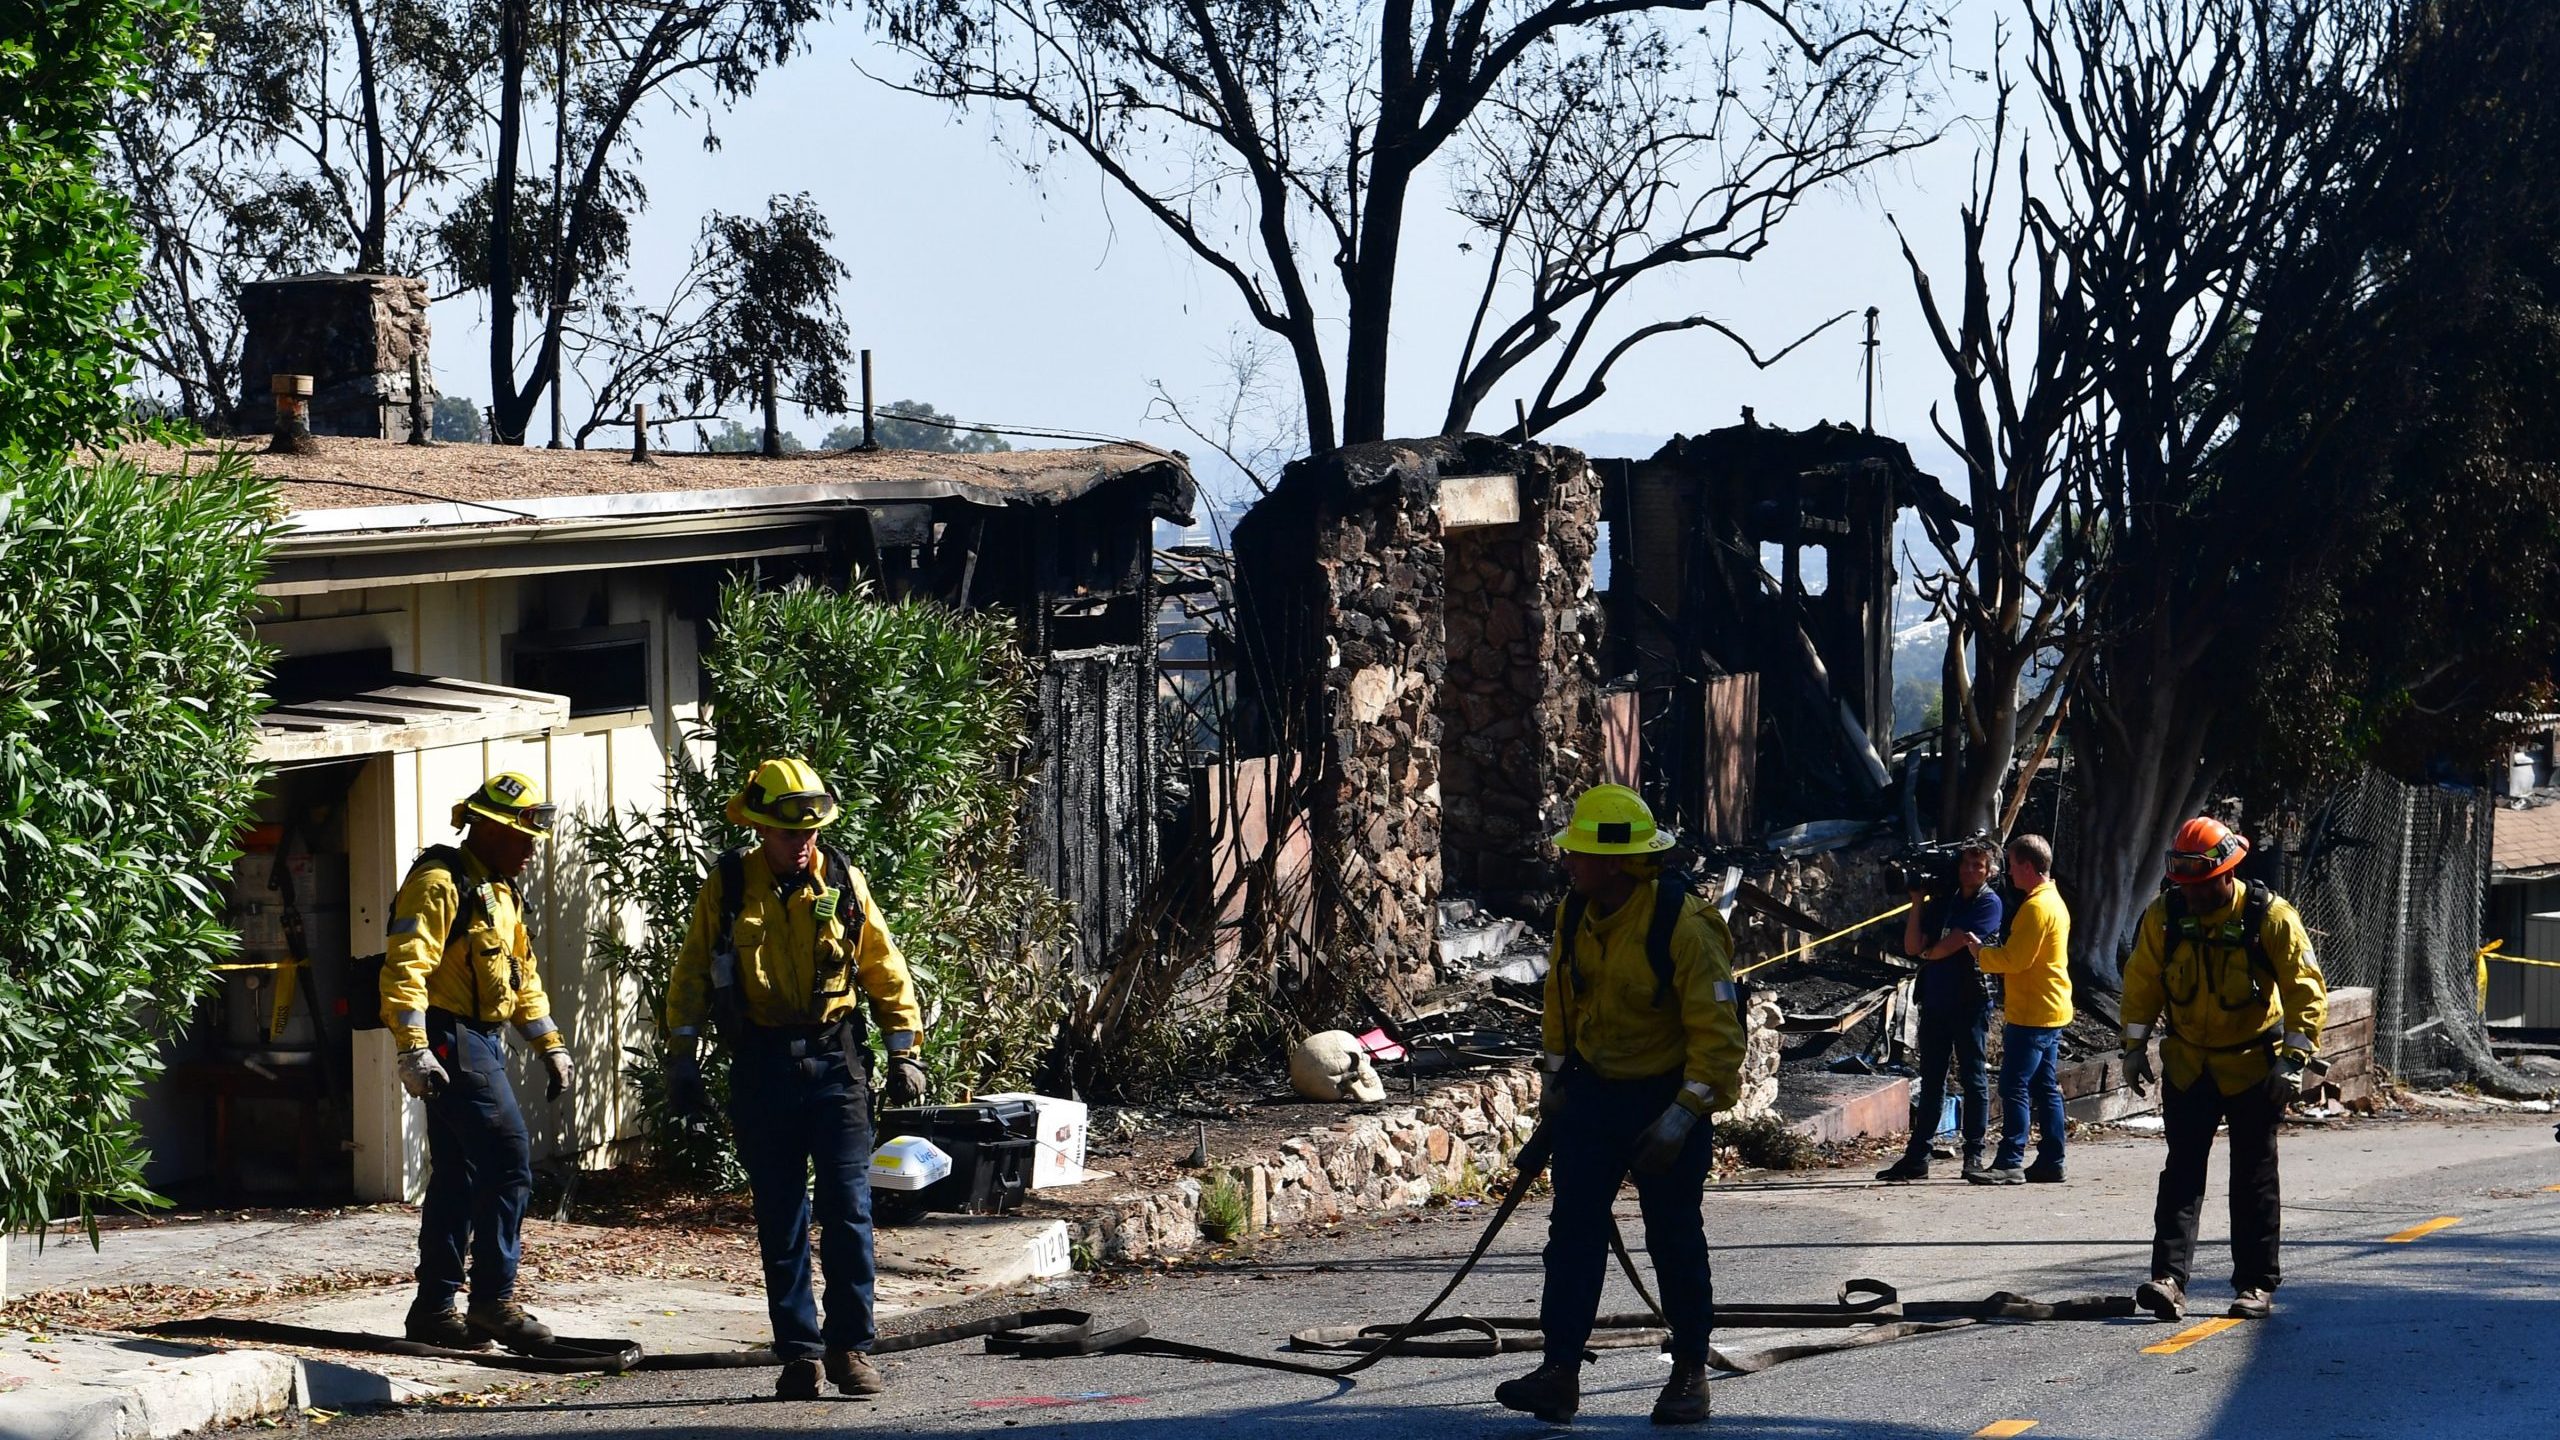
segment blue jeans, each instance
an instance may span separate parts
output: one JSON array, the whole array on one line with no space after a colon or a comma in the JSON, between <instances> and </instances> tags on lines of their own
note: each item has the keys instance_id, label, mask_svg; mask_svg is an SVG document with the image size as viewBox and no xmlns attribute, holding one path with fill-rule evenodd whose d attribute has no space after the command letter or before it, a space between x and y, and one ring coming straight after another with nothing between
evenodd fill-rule
<instances>
[{"instance_id":1,"label":"blue jeans","mask_svg":"<svg viewBox=\"0 0 2560 1440\"><path fill-rule=\"evenodd\" d=\"M872 1148L868 1085L857 1035L850 1027L832 1027L815 1035L747 1026L735 1049L731 1075L731 1116L740 1158L751 1185L776 1355L784 1360L815 1358L824 1350L868 1351L874 1343L875 1270L868 1171ZM814 1173L815 1215L825 1276L825 1322L822 1329L812 1291L810 1240Z\"/></svg>"},{"instance_id":2,"label":"blue jeans","mask_svg":"<svg viewBox=\"0 0 2560 1440\"><path fill-rule=\"evenodd\" d=\"M1968 1162L1979 1159L1987 1132L1989 1088L1986 1058L1990 1010L1986 1002L1921 1005L1919 1025L1919 1082L1912 1117L1908 1154L1927 1155L1942 1116L1950 1058L1956 1063L1963 1153Z\"/></svg>"},{"instance_id":3,"label":"blue jeans","mask_svg":"<svg viewBox=\"0 0 2560 1440\"><path fill-rule=\"evenodd\" d=\"M1552 1082L1564 1086L1561 1112L1548 1124L1554 1147L1551 1169L1553 1196L1540 1311L1546 1363L1579 1367L1595 1322L1607 1272L1613 1205L1640 1138L1672 1102L1682 1083L1679 1073L1630 1081L1605 1080L1576 1064ZM1634 1176L1644 1229L1674 1358L1705 1364L1713 1318L1710 1258L1702 1220L1703 1185L1712 1166L1712 1119L1699 1120L1674 1164L1664 1174Z\"/></svg>"},{"instance_id":4,"label":"blue jeans","mask_svg":"<svg viewBox=\"0 0 2560 1440\"><path fill-rule=\"evenodd\" d=\"M2002 1133L1995 1162L1997 1168L2014 1168L2024 1163L2031 1112L2037 1137L2037 1165L2059 1166L2064 1162L2065 1114L2058 1076L2060 1027L2034 1027L2005 1024L2000 1082L2003 1116Z\"/></svg>"},{"instance_id":5,"label":"blue jeans","mask_svg":"<svg viewBox=\"0 0 2560 1440\"><path fill-rule=\"evenodd\" d=\"M427 1013L428 1045L450 1077L441 1092L425 1101L430 1171L420 1212L419 1302L424 1309L447 1309L464 1284L466 1252L472 1303L492 1304L512 1297L521 1253L521 1225L529 1203L532 1177L528 1134L506 1068L501 1026L478 1027L432 1007Z\"/></svg>"}]
</instances>

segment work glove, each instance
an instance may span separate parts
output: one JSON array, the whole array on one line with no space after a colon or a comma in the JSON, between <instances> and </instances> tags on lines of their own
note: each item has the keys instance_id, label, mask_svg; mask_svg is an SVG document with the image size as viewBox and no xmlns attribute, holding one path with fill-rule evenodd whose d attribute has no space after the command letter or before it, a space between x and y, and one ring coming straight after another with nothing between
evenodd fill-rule
<instances>
[{"instance_id":1,"label":"work glove","mask_svg":"<svg viewBox=\"0 0 2560 1440\"><path fill-rule=\"evenodd\" d=\"M686 1053L673 1056L669 1061L667 1073L668 1095L667 1104L670 1117L681 1120L694 1119L705 1108L707 1097L699 1061L695 1054Z\"/></svg>"},{"instance_id":2,"label":"work glove","mask_svg":"<svg viewBox=\"0 0 2560 1440\"><path fill-rule=\"evenodd\" d=\"M397 1073L400 1084L409 1095L423 1099L439 1095L450 1080L450 1075L427 1047L399 1051L397 1058Z\"/></svg>"},{"instance_id":3,"label":"work glove","mask_svg":"<svg viewBox=\"0 0 2560 1440\"><path fill-rule=\"evenodd\" d=\"M547 1072L548 1082L545 1100L556 1102L573 1087L574 1075L574 1064L566 1048L562 1047L543 1052L541 1058Z\"/></svg>"},{"instance_id":4,"label":"work glove","mask_svg":"<svg viewBox=\"0 0 2560 1440\"><path fill-rule=\"evenodd\" d=\"M2137 1096L2147 1096L2158 1080L2155 1063L2146 1045L2126 1048L2121 1052L2126 1082Z\"/></svg>"},{"instance_id":5,"label":"work glove","mask_svg":"<svg viewBox=\"0 0 2560 1440\"><path fill-rule=\"evenodd\" d=\"M893 1105L904 1107L916 1104L925 1098L928 1082L926 1070L918 1059L909 1051L893 1052L888 1059L884 1089L885 1098Z\"/></svg>"},{"instance_id":6,"label":"work glove","mask_svg":"<svg viewBox=\"0 0 2560 1440\"><path fill-rule=\"evenodd\" d=\"M2279 1054L2275 1061L2268 1082L2270 1092L2280 1106L2289 1105L2301 1099L2304 1088L2307 1057L2297 1051L2287 1051Z\"/></svg>"},{"instance_id":7,"label":"work glove","mask_svg":"<svg viewBox=\"0 0 2560 1440\"><path fill-rule=\"evenodd\" d=\"M1540 1063L1540 1091L1537 1103L1538 1119L1542 1122L1554 1121L1562 1112L1563 1104L1565 1056L1544 1055Z\"/></svg>"},{"instance_id":8,"label":"work glove","mask_svg":"<svg viewBox=\"0 0 2560 1440\"><path fill-rule=\"evenodd\" d=\"M1649 1176L1666 1173L1677 1160L1699 1117L1695 1112L1675 1102L1643 1133L1639 1140L1632 1163L1638 1173Z\"/></svg>"}]
</instances>

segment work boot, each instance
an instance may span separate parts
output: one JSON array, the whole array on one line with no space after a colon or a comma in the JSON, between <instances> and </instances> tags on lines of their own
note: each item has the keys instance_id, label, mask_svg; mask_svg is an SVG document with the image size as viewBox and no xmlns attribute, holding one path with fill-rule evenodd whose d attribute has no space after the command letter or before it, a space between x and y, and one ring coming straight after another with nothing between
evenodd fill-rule
<instances>
[{"instance_id":1,"label":"work boot","mask_svg":"<svg viewBox=\"0 0 2560 1440\"><path fill-rule=\"evenodd\" d=\"M875 1396L886 1392L885 1379L864 1353L850 1350L830 1350L825 1357L825 1370L828 1379L841 1394L864 1397Z\"/></svg>"},{"instance_id":2,"label":"work boot","mask_svg":"<svg viewBox=\"0 0 2560 1440\"><path fill-rule=\"evenodd\" d=\"M2264 1287L2253 1286L2240 1289L2227 1312L2230 1317L2251 1320L2264 1320L2271 1317L2273 1302L2272 1292Z\"/></svg>"},{"instance_id":3,"label":"work boot","mask_svg":"<svg viewBox=\"0 0 2560 1440\"><path fill-rule=\"evenodd\" d=\"M403 1333L407 1340L455 1350L478 1350L487 1348L488 1342L470 1329L461 1313L448 1301L432 1307L423 1299L413 1303L405 1318Z\"/></svg>"},{"instance_id":4,"label":"work boot","mask_svg":"<svg viewBox=\"0 0 2560 1440\"><path fill-rule=\"evenodd\" d=\"M2028 1177L2024 1167L2015 1164L1989 1166L1967 1173L1965 1177L1969 1183L1991 1185L2011 1185L2025 1183Z\"/></svg>"},{"instance_id":5,"label":"work boot","mask_svg":"<svg viewBox=\"0 0 2560 1440\"><path fill-rule=\"evenodd\" d=\"M799 1358L785 1361L776 1382L775 1397L784 1400L815 1400L821 1397L822 1368L819 1361L813 1358Z\"/></svg>"},{"instance_id":6,"label":"work boot","mask_svg":"<svg viewBox=\"0 0 2560 1440\"><path fill-rule=\"evenodd\" d=\"M2159 1277L2145 1282L2134 1291L2134 1301L2138 1307L2149 1312L2158 1320L2174 1322L2184 1318L2185 1299L2180 1282L2173 1278Z\"/></svg>"},{"instance_id":7,"label":"work boot","mask_svg":"<svg viewBox=\"0 0 2560 1440\"><path fill-rule=\"evenodd\" d=\"M1674 1359L1671 1375L1658 1397L1651 1411L1651 1423L1658 1425L1687 1425L1703 1423L1709 1418L1709 1395L1704 1365L1698 1362Z\"/></svg>"},{"instance_id":8,"label":"work boot","mask_svg":"<svg viewBox=\"0 0 2560 1440\"><path fill-rule=\"evenodd\" d=\"M472 1333L519 1353L527 1353L550 1344L554 1337L550 1328L530 1315L520 1304L509 1298L471 1305L465 1318Z\"/></svg>"},{"instance_id":9,"label":"work boot","mask_svg":"<svg viewBox=\"0 0 2560 1440\"><path fill-rule=\"evenodd\" d=\"M1976 1182L1978 1176L1986 1175L1989 1169L1980 1150L1970 1150L1963 1156L1960 1174L1967 1182Z\"/></svg>"},{"instance_id":10,"label":"work boot","mask_svg":"<svg viewBox=\"0 0 2560 1440\"><path fill-rule=\"evenodd\" d=\"M1569 1423L1578 1409L1579 1395L1578 1369L1573 1364L1544 1364L1527 1376L1499 1384L1494 1395L1498 1403L1509 1409L1527 1412L1548 1423Z\"/></svg>"},{"instance_id":11,"label":"work boot","mask_svg":"<svg viewBox=\"0 0 2560 1440\"><path fill-rule=\"evenodd\" d=\"M2023 1179L2029 1183L2065 1184L2065 1168L2061 1162L2040 1163L2025 1168Z\"/></svg>"},{"instance_id":12,"label":"work boot","mask_svg":"<svg viewBox=\"0 0 2560 1440\"><path fill-rule=\"evenodd\" d=\"M1906 1182L1926 1180L1930 1173L1930 1159L1926 1152L1909 1152L1890 1166L1875 1173L1878 1180L1891 1182Z\"/></svg>"}]
</instances>

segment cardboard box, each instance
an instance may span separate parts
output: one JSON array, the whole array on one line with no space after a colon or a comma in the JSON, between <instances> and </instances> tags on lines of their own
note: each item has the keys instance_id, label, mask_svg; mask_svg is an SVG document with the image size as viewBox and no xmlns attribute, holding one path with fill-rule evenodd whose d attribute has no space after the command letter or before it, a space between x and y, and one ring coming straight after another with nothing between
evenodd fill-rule
<instances>
[{"instance_id":1,"label":"cardboard box","mask_svg":"<svg viewBox=\"0 0 2560 1440\"><path fill-rule=\"evenodd\" d=\"M1080 1184L1084 1182L1089 1107L1082 1102L1018 1092L977 1096L982 1102L1027 1101L1035 1106L1038 1116L1031 1185L1035 1190Z\"/></svg>"}]
</instances>

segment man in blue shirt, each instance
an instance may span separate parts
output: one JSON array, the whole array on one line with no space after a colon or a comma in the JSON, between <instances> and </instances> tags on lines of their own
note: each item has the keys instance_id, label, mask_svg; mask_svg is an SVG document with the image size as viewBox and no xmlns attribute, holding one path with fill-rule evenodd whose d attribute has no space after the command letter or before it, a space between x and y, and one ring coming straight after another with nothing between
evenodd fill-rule
<instances>
[{"instance_id":1,"label":"man in blue shirt","mask_svg":"<svg viewBox=\"0 0 2560 1440\"><path fill-rule=\"evenodd\" d=\"M1923 963L1915 988L1919 1006L1919 1077L1906 1154L1877 1177L1889 1181L1917 1181L1929 1177L1931 1143L1941 1118L1950 1057L1957 1062L1964 1175L1981 1171L1988 1116L1987 1042L1991 1009L1989 993L1967 943L1969 935L1997 936L2003 920L2002 900L1988 885L1994 866L1994 850L1987 840L1967 841L1958 852L1957 891L1932 899L1913 891L1903 941L1905 953Z\"/></svg>"}]
</instances>

